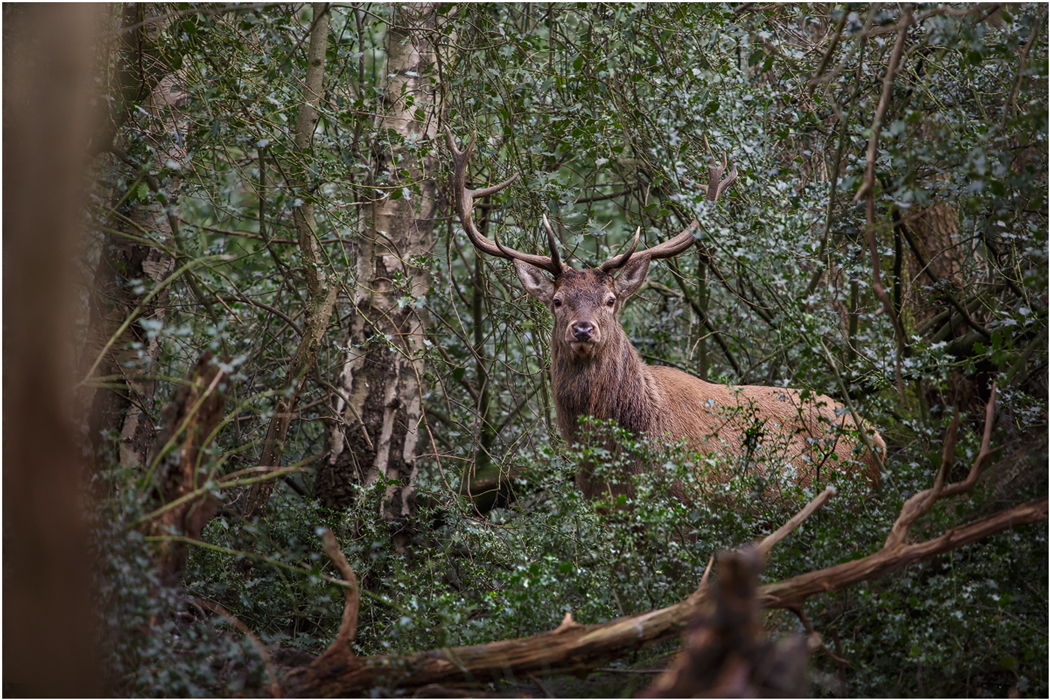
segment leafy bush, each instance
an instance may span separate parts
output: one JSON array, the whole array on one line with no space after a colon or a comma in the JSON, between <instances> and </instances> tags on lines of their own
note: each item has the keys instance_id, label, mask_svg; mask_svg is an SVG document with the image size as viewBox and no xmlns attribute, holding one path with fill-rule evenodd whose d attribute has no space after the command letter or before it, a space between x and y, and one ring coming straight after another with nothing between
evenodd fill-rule
<instances>
[{"instance_id":1,"label":"leafy bush","mask_svg":"<svg viewBox=\"0 0 1050 700\"><path fill-rule=\"evenodd\" d=\"M222 617L210 615L200 608L181 586L174 587L160 580L149 546L134 523L145 514L138 499L134 473L115 467L99 476L118 493L97 505L92 515L92 531L97 567L95 578L100 644L108 689L118 696L145 697L208 697L218 695L263 695L264 671L258 651L241 633L233 632Z\"/></svg>"}]
</instances>

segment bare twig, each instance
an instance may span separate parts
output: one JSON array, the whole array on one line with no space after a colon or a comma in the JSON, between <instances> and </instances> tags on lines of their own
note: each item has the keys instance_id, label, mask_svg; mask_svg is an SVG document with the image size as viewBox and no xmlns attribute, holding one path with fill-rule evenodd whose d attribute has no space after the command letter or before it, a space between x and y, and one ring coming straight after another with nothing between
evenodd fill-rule
<instances>
[{"instance_id":1,"label":"bare twig","mask_svg":"<svg viewBox=\"0 0 1050 700\"><path fill-rule=\"evenodd\" d=\"M842 14L836 25L830 46L824 55L818 68L814 74L807 82L807 90L811 94L823 75L838 45L841 35L842 30L847 20L849 13L842 10Z\"/></svg>"},{"instance_id":2,"label":"bare twig","mask_svg":"<svg viewBox=\"0 0 1050 700\"><path fill-rule=\"evenodd\" d=\"M854 198L853 203L867 196L867 238L871 257L873 276L873 289L881 301L886 312L893 323L898 342L896 362L896 381L898 393L903 401L904 394L901 367L901 360L905 342L905 335L899 319L882 285L879 264L879 258L876 240L875 225L874 184L877 147L882 125L892 92L893 82L899 67L907 32L912 20L912 5L906 5L897 26L897 37L883 83L883 88L872 126L867 152L867 164L864 181Z\"/></svg>"},{"instance_id":3,"label":"bare twig","mask_svg":"<svg viewBox=\"0 0 1050 700\"><path fill-rule=\"evenodd\" d=\"M528 676L540 689L544 693L544 697L549 698L553 698L558 697L551 693L538 677L534 674L529 674Z\"/></svg>"},{"instance_id":4,"label":"bare twig","mask_svg":"<svg viewBox=\"0 0 1050 700\"><path fill-rule=\"evenodd\" d=\"M1000 129L1005 129L1016 108L1016 100L1023 82L1028 57L1031 49L1038 36L1041 27L1046 21L1046 13L1044 10L1031 25L1030 36L1021 52L1015 81L1008 100L1005 106Z\"/></svg>"},{"instance_id":5,"label":"bare twig","mask_svg":"<svg viewBox=\"0 0 1050 700\"><path fill-rule=\"evenodd\" d=\"M947 486L942 493L942 497L947 497L971 491L974 487L978 478L987 465L989 458L1000 448L990 449L991 434L994 426L994 416L996 400L996 384L993 380L991 388L991 393L985 409L985 421L981 447L968 475L963 481Z\"/></svg>"},{"instance_id":6,"label":"bare twig","mask_svg":"<svg viewBox=\"0 0 1050 700\"><path fill-rule=\"evenodd\" d=\"M846 666L851 666L850 662L830 651L823 639L823 635L817 632L801 606L790 610L796 615L805 628L809 637L809 642L811 649L820 648L831 658L838 664Z\"/></svg>"},{"instance_id":7,"label":"bare twig","mask_svg":"<svg viewBox=\"0 0 1050 700\"><path fill-rule=\"evenodd\" d=\"M994 411L996 395L996 387L993 381L990 399L987 404L983 439L980 451L967 477L961 482L945 486L945 482L949 468L948 461L954 458L954 449L955 435L958 425L958 414L954 417L946 440L942 466L938 473L933 487L922 491L910 497L903 506L884 545L884 549L894 548L905 542L910 528L916 520L930 511L937 500L972 490L980 473L993 452L989 447L994 421Z\"/></svg>"},{"instance_id":8,"label":"bare twig","mask_svg":"<svg viewBox=\"0 0 1050 700\"><path fill-rule=\"evenodd\" d=\"M774 532L763 539L756 548L763 561L767 556L774 546L786 537L814 512L838 492L834 487L828 487L811 501L807 506Z\"/></svg>"}]
</instances>

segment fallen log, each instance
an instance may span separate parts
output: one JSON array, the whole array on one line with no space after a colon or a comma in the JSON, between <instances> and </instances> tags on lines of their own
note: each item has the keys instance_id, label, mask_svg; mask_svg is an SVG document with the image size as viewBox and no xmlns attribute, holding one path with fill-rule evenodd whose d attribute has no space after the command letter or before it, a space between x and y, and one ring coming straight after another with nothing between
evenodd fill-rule
<instances>
[{"instance_id":1,"label":"fallen log","mask_svg":"<svg viewBox=\"0 0 1050 700\"><path fill-rule=\"evenodd\" d=\"M708 596L704 585L686 599L672 606L595 625L577 625L569 614L557 629L533 636L462 647L430 650L402 656L355 657L346 645L333 653L332 648L308 666L289 671L280 682L285 697L359 695L374 687L406 689L444 683L485 683L511 678L522 678L531 673L566 674L588 671L639 649L680 635L694 616L701 612ZM1048 518L1046 497L953 530L935 539L915 544L902 544L889 551L884 549L867 557L759 587L758 593L761 607L797 609L808 596L838 590L865 581L874 580L908 564L923 561L1009 529Z\"/></svg>"},{"instance_id":2,"label":"fallen log","mask_svg":"<svg viewBox=\"0 0 1050 700\"><path fill-rule=\"evenodd\" d=\"M355 656L348 645L353 633L346 626L357 621L357 596L348 595L343 627L336 641L310 664L292 670L281 679L281 691L285 697L361 695L378 686L389 690L469 683L482 684L506 679L526 678L531 674L563 674L585 672L635 651L682 634L688 625L708 604L707 572L696 591L676 605L599 624L579 625L567 614L558 629L532 636L463 647L427 650L406 655ZM932 488L919 492L906 501L882 549L863 558L758 587L758 601L763 609L783 608L801 612L805 598L880 578L908 564L920 562L1018 526L1047 519L1048 498L1035 500L950 530L936 538L916 543L908 541L909 528L940 499L971 491L994 451L989 446L994 418L995 388L987 406L984 437L980 451L965 480L949 485L945 481L955 454L956 421L946 436L943 463ZM761 557L835 493L829 488L787 523L756 546ZM344 560L335 563L348 582L353 574ZM335 546L326 534L326 552Z\"/></svg>"}]
</instances>

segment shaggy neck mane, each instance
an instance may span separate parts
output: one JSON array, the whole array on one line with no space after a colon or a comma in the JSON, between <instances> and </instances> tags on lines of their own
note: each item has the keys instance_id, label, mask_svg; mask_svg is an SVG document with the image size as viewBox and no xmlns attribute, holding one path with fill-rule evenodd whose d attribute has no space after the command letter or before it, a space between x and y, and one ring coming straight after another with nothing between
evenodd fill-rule
<instances>
[{"instance_id":1,"label":"shaggy neck mane","mask_svg":"<svg viewBox=\"0 0 1050 700\"><path fill-rule=\"evenodd\" d=\"M637 435L648 434L658 418L652 409L657 403L654 382L648 367L641 360L618 323L610 325L608 338L598 352L588 359L579 360L564 341L556 338L552 346L552 383L560 431L569 441L574 440L578 431L577 420L582 415L588 415L598 419L613 420Z\"/></svg>"}]
</instances>

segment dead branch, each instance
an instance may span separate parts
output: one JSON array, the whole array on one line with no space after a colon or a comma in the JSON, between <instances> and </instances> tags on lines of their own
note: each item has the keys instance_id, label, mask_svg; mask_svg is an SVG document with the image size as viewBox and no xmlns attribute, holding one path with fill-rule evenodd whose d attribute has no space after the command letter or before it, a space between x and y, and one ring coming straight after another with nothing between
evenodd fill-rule
<instances>
[{"instance_id":1,"label":"dead branch","mask_svg":"<svg viewBox=\"0 0 1050 700\"><path fill-rule=\"evenodd\" d=\"M336 566L345 581L351 585L346 588L346 600L341 625L335 641L330 645L329 650L336 646L347 647L356 635L358 620L360 594L357 577L339 547L332 531L327 529L323 537L323 549Z\"/></svg>"},{"instance_id":2,"label":"dead branch","mask_svg":"<svg viewBox=\"0 0 1050 700\"><path fill-rule=\"evenodd\" d=\"M555 630L531 637L498 641L487 644L425 651L403 656L380 656L361 658L326 653L309 666L293 670L281 680L285 696L329 696L359 694L377 686L406 688L467 681L482 682L510 677L525 677L530 673L567 673L590 670L631 651L680 634L686 623L698 612L705 596L697 596L666 608L597 625L578 625L569 617Z\"/></svg>"},{"instance_id":3,"label":"dead branch","mask_svg":"<svg viewBox=\"0 0 1050 700\"><path fill-rule=\"evenodd\" d=\"M294 669L281 680L285 696L356 695L376 686L415 688L437 684L490 681L511 677L526 677L531 673L570 673L587 671L634 651L681 634L689 622L707 608L710 590L705 577L703 584L685 600L666 608L593 625L578 625L569 614L557 629L534 636L463 647L429 650L401 656L354 657L349 651L325 654L308 666ZM860 582L877 579L908 564L923 561L1012 528L1048 518L1046 497L948 531L941 536L922 543L908 543L902 540L867 557L759 587L757 594L760 607L798 609L809 596L838 590ZM794 526L829 497L825 491L788 524ZM942 495L947 495L951 487L943 488ZM978 464L987 458L979 456Z\"/></svg>"},{"instance_id":4,"label":"dead branch","mask_svg":"<svg viewBox=\"0 0 1050 700\"><path fill-rule=\"evenodd\" d=\"M937 500L972 490L993 451L989 449L992 430L994 426L994 412L996 400L996 386L993 382L989 399L986 406L984 430L981 449L967 477L961 482L945 486L950 461L954 461L955 442L958 425L958 414L954 417L946 439L942 467L938 473L933 487L922 491L908 498L901 510L882 549L892 549L905 541L909 529L916 520L930 511Z\"/></svg>"},{"instance_id":5,"label":"dead branch","mask_svg":"<svg viewBox=\"0 0 1050 700\"><path fill-rule=\"evenodd\" d=\"M524 677L531 673L570 673L587 671L636 650L681 634L689 621L704 610L708 597L705 591L672 606L595 625L579 625L568 620L555 630L538 635L464 647L429 650L403 656L354 657L347 653L327 653L306 667L293 670L282 679L282 689L287 697L359 694L377 686L408 688L459 682L485 682L511 677ZM867 580L875 580L903 566L925 560L1017 526L1047 519L1047 498L1005 511L989 518L960 527L930 541L885 549L864 558L758 588L759 604L764 608L797 608L809 596L830 592Z\"/></svg>"},{"instance_id":6,"label":"dead branch","mask_svg":"<svg viewBox=\"0 0 1050 700\"><path fill-rule=\"evenodd\" d=\"M760 592L769 597L762 602L765 608L791 608L798 605L809 596L836 591L861 582L878 579L906 565L930 559L936 556L984 539L992 535L1026 524L1047 519L1048 500L1044 497L1001 512L993 516L952 529L940 537L920 543L902 543L890 548L884 548L867 557L763 586Z\"/></svg>"}]
</instances>

